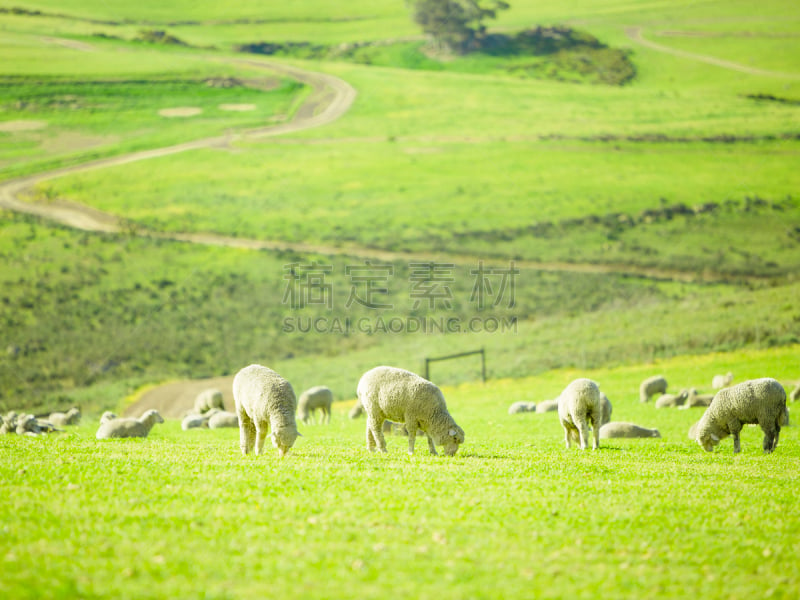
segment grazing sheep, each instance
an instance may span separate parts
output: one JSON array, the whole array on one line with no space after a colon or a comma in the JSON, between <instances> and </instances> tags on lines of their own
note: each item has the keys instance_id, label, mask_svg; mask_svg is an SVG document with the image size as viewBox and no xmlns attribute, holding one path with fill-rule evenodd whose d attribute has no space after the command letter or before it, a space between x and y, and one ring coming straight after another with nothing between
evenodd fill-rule
<instances>
[{"instance_id":1,"label":"grazing sheep","mask_svg":"<svg viewBox=\"0 0 800 600\"><path fill-rule=\"evenodd\" d=\"M367 417L366 432L367 450L387 451L382 429L384 421L388 419L405 425L409 441L408 453L413 455L418 429L426 433L430 454L437 455L436 445L443 446L445 454L453 456L465 439L464 431L458 426L448 411L444 397L437 386L414 373L394 367L380 366L367 371L360 379L357 388L357 395Z\"/></svg>"},{"instance_id":2,"label":"grazing sheep","mask_svg":"<svg viewBox=\"0 0 800 600\"><path fill-rule=\"evenodd\" d=\"M678 408L683 409L688 409L696 407L708 407L716 394L698 394L696 388L691 388L685 403Z\"/></svg>"},{"instance_id":3,"label":"grazing sheep","mask_svg":"<svg viewBox=\"0 0 800 600\"><path fill-rule=\"evenodd\" d=\"M261 365L254 364L241 369L236 375L233 382L233 392L236 409L240 425L240 448L244 456L255 449L256 454L262 454L265 440L268 435L277 449L280 457L284 457L300 435L296 426L295 415L297 403L294 391L290 383L274 371Z\"/></svg>"},{"instance_id":4,"label":"grazing sheep","mask_svg":"<svg viewBox=\"0 0 800 600\"><path fill-rule=\"evenodd\" d=\"M109 421L117 418L116 414L110 411L106 411L101 415L100 420L100 424L102 424Z\"/></svg>"},{"instance_id":5,"label":"grazing sheep","mask_svg":"<svg viewBox=\"0 0 800 600\"><path fill-rule=\"evenodd\" d=\"M66 413L60 412L54 412L50 414L47 420L55 426L60 427L78 424L81 418L81 413L80 409L76 407L71 407Z\"/></svg>"},{"instance_id":6,"label":"grazing sheep","mask_svg":"<svg viewBox=\"0 0 800 600\"><path fill-rule=\"evenodd\" d=\"M640 384L640 402L648 402L653 395L658 394L665 394L667 390L667 381L661 374L656 376L653 376L646 379Z\"/></svg>"},{"instance_id":7,"label":"grazing sheep","mask_svg":"<svg viewBox=\"0 0 800 600\"><path fill-rule=\"evenodd\" d=\"M210 417L207 422L207 426L212 429L221 428L239 428L239 419L236 413L225 411L219 411Z\"/></svg>"},{"instance_id":8,"label":"grazing sheep","mask_svg":"<svg viewBox=\"0 0 800 600\"><path fill-rule=\"evenodd\" d=\"M304 391L300 396L298 400L298 411L300 419L307 424L313 417L314 412L318 409L322 412L321 422L326 424L330 422L331 408L333 401L333 393L328 387L322 386L317 386Z\"/></svg>"},{"instance_id":9,"label":"grazing sheep","mask_svg":"<svg viewBox=\"0 0 800 600\"><path fill-rule=\"evenodd\" d=\"M793 402L798 401L799 398L800 400L800 383L798 383L790 393L789 395L789 399Z\"/></svg>"},{"instance_id":10,"label":"grazing sheep","mask_svg":"<svg viewBox=\"0 0 800 600\"><path fill-rule=\"evenodd\" d=\"M610 422L613 408L610 401L604 392L600 392L600 396L601 408L602 408L600 425Z\"/></svg>"},{"instance_id":11,"label":"grazing sheep","mask_svg":"<svg viewBox=\"0 0 800 600\"><path fill-rule=\"evenodd\" d=\"M221 391L215 388L209 388L199 393L196 397L194 405L194 408L197 413L204 413L216 408L224 411L223 395Z\"/></svg>"},{"instance_id":12,"label":"grazing sheep","mask_svg":"<svg viewBox=\"0 0 800 600\"><path fill-rule=\"evenodd\" d=\"M566 448L570 448L573 441L580 441L580 449L588 448L589 427L590 422L593 430L593 449L599 449L599 432L603 409L598 385L594 381L584 378L579 378L570 383L560 395L558 401L558 411L560 420L565 433Z\"/></svg>"},{"instance_id":13,"label":"grazing sheep","mask_svg":"<svg viewBox=\"0 0 800 600\"><path fill-rule=\"evenodd\" d=\"M541 402L536 405L536 413L540 413L553 412L558 410L558 399L554 399L552 400L546 400Z\"/></svg>"},{"instance_id":14,"label":"grazing sheep","mask_svg":"<svg viewBox=\"0 0 800 600\"><path fill-rule=\"evenodd\" d=\"M513 403L509 406L508 413L509 415L527 412L536 412L536 404L533 402L518 401Z\"/></svg>"},{"instance_id":15,"label":"grazing sheep","mask_svg":"<svg viewBox=\"0 0 800 600\"><path fill-rule=\"evenodd\" d=\"M355 405L351 409L348 414L350 419L355 419L359 417L363 414L363 408L360 402L356 401Z\"/></svg>"},{"instance_id":16,"label":"grazing sheep","mask_svg":"<svg viewBox=\"0 0 800 600\"><path fill-rule=\"evenodd\" d=\"M728 372L727 374L723 375L715 375L712 379L712 389L721 389L730 386L733 380L733 376L732 372Z\"/></svg>"},{"instance_id":17,"label":"grazing sheep","mask_svg":"<svg viewBox=\"0 0 800 600\"><path fill-rule=\"evenodd\" d=\"M743 424L758 424L764 432L763 449L766 454L772 452L777 445L782 424L788 422L785 390L779 382L770 377L747 381L731 387L720 390L699 421L696 432L696 441L707 451L711 451L725 437L729 435L733 437L734 454L740 452L740 433Z\"/></svg>"},{"instance_id":18,"label":"grazing sheep","mask_svg":"<svg viewBox=\"0 0 800 600\"><path fill-rule=\"evenodd\" d=\"M118 418L107 421L101 424L96 433L96 439L126 438L137 437L143 438L147 437L150 431L155 424L165 422L156 409L149 409L139 418Z\"/></svg>"},{"instance_id":19,"label":"grazing sheep","mask_svg":"<svg viewBox=\"0 0 800 600\"><path fill-rule=\"evenodd\" d=\"M599 436L604 439L613 438L661 438L660 432L656 429L651 429L627 422L608 422L600 428Z\"/></svg>"},{"instance_id":20,"label":"grazing sheep","mask_svg":"<svg viewBox=\"0 0 800 600\"><path fill-rule=\"evenodd\" d=\"M679 407L684 405L689 395L689 391L685 389L678 394L663 394L655 401L655 408Z\"/></svg>"}]
</instances>

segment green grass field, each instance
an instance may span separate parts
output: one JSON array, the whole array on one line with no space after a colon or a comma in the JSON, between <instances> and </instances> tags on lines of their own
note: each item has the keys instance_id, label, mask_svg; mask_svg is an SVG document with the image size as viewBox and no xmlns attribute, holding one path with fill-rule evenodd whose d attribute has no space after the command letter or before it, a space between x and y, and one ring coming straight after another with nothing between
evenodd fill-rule
<instances>
[{"instance_id":1,"label":"green grass field","mask_svg":"<svg viewBox=\"0 0 800 600\"><path fill-rule=\"evenodd\" d=\"M707 454L685 434L703 410L656 409L637 400L637 381L654 371L665 373L673 386L708 383L711 368L730 368L746 377L770 372L780 379L794 374L797 347L779 350L679 359L611 370L555 370L541 376L443 388L452 414L466 432L466 441L455 458L431 457L417 443L417 453L409 458L405 437L387 437L388 455L370 455L364 447L364 421L347 420L348 402L336 405L331 425L308 424L289 456L281 461L273 449L261 457L239 455L237 430L181 430L176 420L155 427L147 440L96 441L94 420L46 438L7 437L0 446L6 498L0 505L3 527L1 592L20 598L204 596L217 599L301 593L316 597L385 597L387 592L448 598L545 597L683 597L697 592L708 598L795 597L800 581L793 567L798 531L796 472L800 458L796 427L784 428L775 454L761 455L761 430L746 427L742 435L743 452L735 457L728 439L715 454ZM613 401L613 420L629 420L661 430L661 439L602 441L600 451L564 450L562 430L554 413L507 415L507 406L516 399L539 401L557 394L573 377L594 377Z\"/></svg>"},{"instance_id":2,"label":"green grass field","mask_svg":"<svg viewBox=\"0 0 800 600\"><path fill-rule=\"evenodd\" d=\"M772 375L790 389L800 380L800 228L799 175L800 14L789 0L678 2L572 0L553 4L514 0L489 29L507 35L539 25L574 27L629 57L636 77L622 85L579 83L567 70L517 69L527 57L431 57L404 1L310 1L291 4L69 0L17 0L0 4L0 182L105 158L224 136L212 147L50 178L23 197L45 208L76 202L124 219L119 233L90 233L0 209L0 415L12 409L41 413L80 404L85 421L61 435L0 437L0 596L11 598L243 598L299 594L316 598L376 598L394 594L443 598L796 598L800 592L796 474L800 459L797 425L784 428L775 454L762 455L760 430L746 427L739 456L728 439L709 455L686 435L703 410L660 410L638 401L638 382L655 372L667 375L672 393L689 386L708 392L712 375L732 371L737 381ZM122 411L161 382L229 375L253 361L272 366L299 390L326 383L338 400L331 426L306 425L289 458L240 456L236 430L181 431L177 419L156 426L147 440L100 442L93 437L102 410ZM428 456L423 442L409 458L404 437L388 437L389 455L371 456L364 448L364 422L346 419L360 374L381 363L423 372L425 358L480 349L486 350L488 382L481 383L477 356L430 366L467 441L454 458ZM598 453L567 450L555 415L507 415L511 402L548 400L581 375L595 379L614 403L613 419L659 428L660 440L607 440ZM269 67L293 66L338 77L358 92L350 110L330 124L273 137L249 138L239 133L292 120L326 95ZM262 43L375 44L337 58L262 57L233 51L237 45ZM491 269L519 268L512 293L494 271L483 307L474 296L480 263ZM259 250L177 241L184 234L277 243L278 249ZM360 303L365 283L348 270L372 266L373 308ZM439 265L438 280L420 278L420 260ZM186 44L150 43L160 30Z\"/></svg>"}]
</instances>

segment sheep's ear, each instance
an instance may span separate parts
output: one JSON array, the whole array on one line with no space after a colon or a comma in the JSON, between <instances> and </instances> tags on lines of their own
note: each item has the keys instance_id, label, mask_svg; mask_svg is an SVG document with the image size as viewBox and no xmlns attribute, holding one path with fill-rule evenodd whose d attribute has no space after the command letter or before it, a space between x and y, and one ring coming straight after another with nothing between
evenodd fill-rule
<instances>
[{"instance_id":1,"label":"sheep's ear","mask_svg":"<svg viewBox=\"0 0 800 600\"><path fill-rule=\"evenodd\" d=\"M714 434L709 435L714 442L719 442L720 440L720 438Z\"/></svg>"},{"instance_id":2,"label":"sheep's ear","mask_svg":"<svg viewBox=\"0 0 800 600\"><path fill-rule=\"evenodd\" d=\"M449 437L450 435L451 437L456 435L456 430L454 429L450 429L448 433Z\"/></svg>"},{"instance_id":3,"label":"sheep's ear","mask_svg":"<svg viewBox=\"0 0 800 600\"><path fill-rule=\"evenodd\" d=\"M297 434L300 437L304 437L303 434L298 431Z\"/></svg>"}]
</instances>

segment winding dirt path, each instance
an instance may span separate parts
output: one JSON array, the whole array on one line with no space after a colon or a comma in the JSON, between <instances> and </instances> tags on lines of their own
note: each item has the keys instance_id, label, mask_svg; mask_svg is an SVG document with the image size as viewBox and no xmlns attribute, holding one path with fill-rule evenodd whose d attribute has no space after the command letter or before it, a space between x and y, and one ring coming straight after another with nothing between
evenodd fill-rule
<instances>
[{"instance_id":1,"label":"winding dirt path","mask_svg":"<svg viewBox=\"0 0 800 600\"><path fill-rule=\"evenodd\" d=\"M800 79L800 74L773 71L751 67L709 56L694 53L658 44L647 39L643 36L641 27L630 27L625 30L627 37L645 47L664 53L679 57L706 63L715 66L743 73L760 76L774 77L790 79Z\"/></svg>"}]
</instances>

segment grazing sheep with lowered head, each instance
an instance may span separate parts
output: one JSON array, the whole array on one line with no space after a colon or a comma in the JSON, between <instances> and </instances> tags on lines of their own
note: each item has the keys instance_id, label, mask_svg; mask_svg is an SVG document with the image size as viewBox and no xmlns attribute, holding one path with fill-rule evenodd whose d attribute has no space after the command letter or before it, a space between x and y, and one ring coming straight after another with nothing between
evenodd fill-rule
<instances>
[{"instance_id":1,"label":"grazing sheep with lowered head","mask_svg":"<svg viewBox=\"0 0 800 600\"><path fill-rule=\"evenodd\" d=\"M321 410L321 423L330 423L331 409L333 401L333 393L327 386L315 386L303 392L298 399L298 410L299 418L306 424L312 419L316 410Z\"/></svg>"},{"instance_id":2,"label":"grazing sheep with lowered head","mask_svg":"<svg viewBox=\"0 0 800 600\"><path fill-rule=\"evenodd\" d=\"M240 448L244 456L254 450L257 455L262 454L265 440L268 435L271 439L273 446L278 449L279 456L284 457L294 444L299 434L296 426L295 415L297 403L294 391L290 383L274 371L261 365L254 364L241 369L233 379L233 395L240 426Z\"/></svg>"},{"instance_id":3,"label":"grazing sheep with lowered head","mask_svg":"<svg viewBox=\"0 0 800 600\"><path fill-rule=\"evenodd\" d=\"M147 437L150 431L155 424L165 422L156 409L149 409L139 418L119 418L111 420L101 424L97 431L96 435L96 439L127 438L135 437L142 438Z\"/></svg>"},{"instance_id":4,"label":"grazing sheep with lowered head","mask_svg":"<svg viewBox=\"0 0 800 600\"><path fill-rule=\"evenodd\" d=\"M656 375L658 376L653 376L646 379L640 384L640 402L648 402L653 395L658 394L665 394L667 390L667 382L663 375Z\"/></svg>"},{"instance_id":5,"label":"grazing sheep with lowered head","mask_svg":"<svg viewBox=\"0 0 800 600\"><path fill-rule=\"evenodd\" d=\"M355 419L359 417L363 414L363 408L360 402L357 400L356 402L349 412L348 415L350 419Z\"/></svg>"},{"instance_id":6,"label":"grazing sheep with lowered head","mask_svg":"<svg viewBox=\"0 0 800 600\"><path fill-rule=\"evenodd\" d=\"M357 395L367 417L366 438L368 450L387 452L382 427L386 419L405 425L409 441L408 453L413 454L418 429L424 431L427 436L430 454L437 454L436 445L443 446L445 454L453 456L465 439L464 431L457 425L447 409L444 397L437 386L414 373L394 367L380 366L367 371L360 379L357 388Z\"/></svg>"},{"instance_id":7,"label":"grazing sheep with lowered head","mask_svg":"<svg viewBox=\"0 0 800 600\"><path fill-rule=\"evenodd\" d=\"M585 450L588 446L589 428L590 423L593 430L593 449L599 449L599 431L601 424L603 408L600 398L599 386L591 379L579 378L570 383L560 395L558 401L558 411L560 420L565 433L566 448L570 448L573 441L580 441L580 448Z\"/></svg>"},{"instance_id":8,"label":"grazing sheep with lowered head","mask_svg":"<svg viewBox=\"0 0 800 600\"><path fill-rule=\"evenodd\" d=\"M611 438L661 438L660 432L656 429L650 429L632 423L624 422L609 422L601 427L599 432L600 438L606 439Z\"/></svg>"},{"instance_id":9,"label":"grazing sheep with lowered head","mask_svg":"<svg viewBox=\"0 0 800 600\"><path fill-rule=\"evenodd\" d=\"M730 386L733 380L733 376L732 372L728 372L727 374L723 375L715 375L712 379L712 389L721 389Z\"/></svg>"},{"instance_id":10,"label":"grazing sheep with lowered head","mask_svg":"<svg viewBox=\"0 0 800 600\"><path fill-rule=\"evenodd\" d=\"M781 425L788 422L785 390L779 382L771 378L763 378L744 382L737 385L720 390L699 421L696 431L696 441L707 451L712 451L721 440L729 435L733 437L734 454L740 452L740 434L743 424L758 424L764 432L763 449L766 454L772 452L778 444Z\"/></svg>"},{"instance_id":11,"label":"grazing sheep with lowered head","mask_svg":"<svg viewBox=\"0 0 800 600\"><path fill-rule=\"evenodd\" d=\"M198 413L202 414L214 409L224 410L223 395L221 391L215 388L209 388L199 393L196 397L194 405L194 410Z\"/></svg>"},{"instance_id":12,"label":"grazing sheep with lowered head","mask_svg":"<svg viewBox=\"0 0 800 600\"><path fill-rule=\"evenodd\" d=\"M533 402L518 401L513 403L509 406L508 415L528 412L536 412L536 404Z\"/></svg>"}]
</instances>

